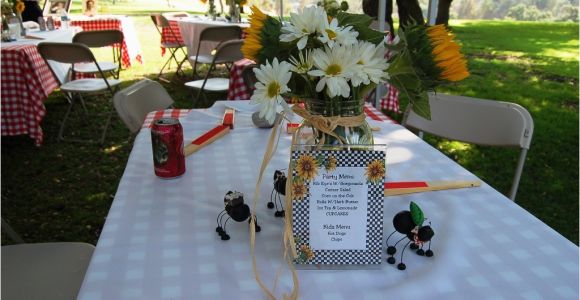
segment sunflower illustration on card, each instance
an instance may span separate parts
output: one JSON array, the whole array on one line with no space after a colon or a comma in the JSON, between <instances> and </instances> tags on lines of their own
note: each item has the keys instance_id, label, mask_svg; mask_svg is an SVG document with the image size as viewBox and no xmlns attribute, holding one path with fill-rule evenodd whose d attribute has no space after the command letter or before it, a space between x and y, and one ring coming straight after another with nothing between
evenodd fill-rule
<instances>
[{"instance_id":1,"label":"sunflower illustration on card","mask_svg":"<svg viewBox=\"0 0 580 300\"><path fill-rule=\"evenodd\" d=\"M368 150L363 147L355 149L343 148L327 150L323 149L308 149L296 146L291 151L291 167L292 227L296 250L294 262L298 265L313 265L319 267L334 265L376 265L381 264L384 182L386 171L384 148L371 146Z\"/></svg>"}]
</instances>

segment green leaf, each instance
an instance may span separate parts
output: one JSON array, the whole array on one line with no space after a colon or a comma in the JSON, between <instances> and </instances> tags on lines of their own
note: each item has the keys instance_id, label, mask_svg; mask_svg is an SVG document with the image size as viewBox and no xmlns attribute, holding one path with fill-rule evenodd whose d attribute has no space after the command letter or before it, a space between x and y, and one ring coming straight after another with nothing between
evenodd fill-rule
<instances>
[{"instance_id":1,"label":"green leaf","mask_svg":"<svg viewBox=\"0 0 580 300\"><path fill-rule=\"evenodd\" d=\"M427 92L424 92L417 95L415 95L414 99L411 100L412 106L412 110L420 116L428 120L432 119L431 118L430 110L430 106Z\"/></svg>"},{"instance_id":2,"label":"green leaf","mask_svg":"<svg viewBox=\"0 0 580 300\"><path fill-rule=\"evenodd\" d=\"M413 202L411 202L410 205L410 210L412 219L415 224L416 225L421 227L424 221L424 215L422 211L419 207L418 205Z\"/></svg>"},{"instance_id":3,"label":"green leaf","mask_svg":"<svg viewBox=\"0 0 580 300\"><path fill-rule=\"evenodd\" d=\"M324 156L321 154L317 156L316 159L315 159L318 165L318 166L322 166L324 163Z\"/></svg>"},{"instance_id":4,"label":"green leaf","mask_svg":"<svg viewBox=\"0 0 580 300\"><path fill-rule=\"evenodd\" d=\"M347 25L358 26L367 27L372 23L373 19L369 16L365 14L353 14L344 12L340 12L337 16L337 19L340 26L349 26Z\"/></svg>"},{"instance_id":5,"label":"green leaf","mask_svg":"<svg viewBox=\"0 0 580 300\"><path fill-rule=\"evenodd\" d=\"M379 44L383 41L385 37L385 33L372 29L369 27L373 20L372 18L367 15L363 14L352 14L344 12L340 12L337 16L337 19L340 26L352 26L354 30L359 33L358 39L367 41L375 44Z\"/></svg>"}]
</instances>

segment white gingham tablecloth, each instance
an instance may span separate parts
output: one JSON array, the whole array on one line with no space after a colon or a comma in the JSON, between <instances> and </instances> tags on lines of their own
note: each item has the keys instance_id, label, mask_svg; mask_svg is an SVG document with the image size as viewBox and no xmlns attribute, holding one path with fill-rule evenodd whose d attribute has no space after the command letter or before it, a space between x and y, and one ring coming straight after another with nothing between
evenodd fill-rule
<instances>
[{"instance_id":1,"label":"white gingham tablecloth","mask_svg":"<svg viewBox=\"0 0 580 300\"><path fill-rule=\"evenodd\" d=\"M230 190L243 191L245 200L251 203L262 157L271 130L258 129L251 125L251 108L237 112L235 130L186 158L186 173L177 179L163 180L154 176L150 129L145 128L138 134L78 297L82 300L113 299L266 299L254 278L249 247L248 223L229 222L227 228L231 240L223 242L216 233L216 217L223 208L223 196ZM414 201L421 207L436 232L431 245L435 255L430 258L418 256L412 251L405 251L406 271L400 271L385 262L377 269L345 270L297 270L300 281L299 298L320 300L367 299L578 299L578 247L485 183L479 188L450 190L390 197L385 198L384 234L389 234L393 230L392 219L397 212L409 209L409 202ZM382 129L374 134L375 142L387 144L387 181L446 180L472 180L476 177L401 126L392 123L369 120L372 125ZM291 290L291 276L281 258L283 220L274 216L274 211L266 207L272 188L272 175L274 170L288 167L290 135L282 134L276 153L266 171L256 212L262 231L256 234L257 265L264 283L272 289L277 271L282 267L275 294L279 299ZM211 109L193 110L181 120L187 142L221 122L226 104L243 105L242 101L217 102Z\"/></svg>"}]
</instances>

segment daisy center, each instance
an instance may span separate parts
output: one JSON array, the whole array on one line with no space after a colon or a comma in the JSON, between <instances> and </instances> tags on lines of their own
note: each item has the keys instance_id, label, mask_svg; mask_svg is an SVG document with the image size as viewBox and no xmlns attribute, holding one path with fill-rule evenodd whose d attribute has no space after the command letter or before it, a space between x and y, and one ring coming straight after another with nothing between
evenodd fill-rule
<instances>
[{"instance_id":1,"label":"daisy center","mask_svg":"<svg viewBox=\"0 0 580 300\"><path fill-rule=\"evenodd\" d=\"M335 32L329 29L325 29L326 32L329 38L329 39L334 40L336 37L337 36Z\"/></svg>"},{"instance_id":2,"label":"daisy center","mask_svg":"<svg viewBox=\"0 0 580 300\"><path fill-rule=\"evenodd\" d=\"M281 87L278 83L279 82L271 82L268 86L267 90L267 94L269 98L273 98L277 96L280 93Z\"/></svg>"},{"instance_id":3,"label":"daisy center","mask_svg":"<svg viewBox=\"0 0 580 300\"><path fill-rule=\"evenodd\" d=\"M327 67L325 73L327 74L325 75L330 75L332 76L340 74L342 70L341 66L337 64L332 64Z\"/></svg>"}]
</instances>

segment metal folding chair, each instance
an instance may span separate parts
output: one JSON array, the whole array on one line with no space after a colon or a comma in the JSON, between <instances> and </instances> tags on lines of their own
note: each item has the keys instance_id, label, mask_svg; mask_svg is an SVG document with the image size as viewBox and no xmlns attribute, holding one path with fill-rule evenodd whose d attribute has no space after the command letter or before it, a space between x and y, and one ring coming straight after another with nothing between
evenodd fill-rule
<instances>
[{"instance_id":1,"label":"metal folding chair","mask_svg":"<svg viewBox=\"0 0 580 300\"><path fill-rule=\"evenodd\" d=\"M406 111L402 124L428 133L448 139L481 145L513 147L521 148L520 154L509 195L510 199L514 201L516 196L527 152L530 147L534 126L532 117L526 109L517 104L507 102L487 100L460 96L446 95L437 93L429 96L431 111L431 121L417 115L410 106Z\"/></svg>"},{"instance_id":2,"label":"metal folding chair","mask_svg":"<svg viewBox=\"0 0 580 300\"><path fill-rule=\"evenodd\" d=\"M175 31L171 26L169 22L166 17L159 13L151 14L151 18L157 29L161 37L162 37L161 46L169 51L170 55L168 59L163 66L160 71L157 78L161 78L163 71L166 67L170 68L170 63L173 59L177 65L176 74L183 73L181 68L183 64L187 58L187 53L185 50L185 45L179 42L180 33ZM170 34L172 41L168 42L164 42L163 39L164 30ZM176 55L179 50L184 54L184 58L180 61L178 60Z\"/></svg>"},{"instance_id":3,"label":"metal folding chair","mask_svg":"<svg viewBox=\"0 0 580 300\"><path fill-rule=\"evenodd\" d=\"M120 81L116 79L107 79L100 66L90 49L86 45L77 43L61 43L43 42L38 44L38 50L40 54L49 66L53 74L58 80L61 90L65 95L69 103L69 106L66 112L60 127L58 135L58 140L65 140L63 134L65 126L73 107L78 100L82 106L84 115L82 116L86 117L87 111L83 95L91 95L109 93L112 97L118 88ZM75 65L85 63L90 63L94 64L98 72L96 73L102 78L97 78L77 79L77 72L75 72ZM55 63L66 64L71 64L69 71L71 74L63 79L59 75L55 70ZM103 143L112 117L113 109L112 104L99 141Z\"/></svg>"},{"instance_id":4,"label":"metal folding chair","mask_svg":"<svg viewBox=\"0 0 580 300\"><path fill-rule=\"evenodd\" d=\"M121 50L124 40L124 36L122 32L118 30L100 30L98 31L82 31L76 34L73 38L73 43L80 43L85 45L90 48L97 48L111 46L113 53L113 61L100 61L99 65L104 74L112 74L115 79L119 78L121 67ZM74 71L78 73L93 74L99 73L99 71L95 65L91 63L87 63L75 65Z\"/></svg>"},{"instance_id":5,"label":"metal folding chair","mask_svg":"<svg viewBox=\"0 0 580 300\"><path fill-rule=\"evenodd\" d=\"M243 55L241 51L241 47L244 41L240 39L238 40L232 40L224 42L217 48L215 55L214 55L209 69L204 79L197 80L185 83L186 86L198 90L197 97L194 99L199 100L202 94L206 100L207 98L203 92L205 90L213 92L220 92L227 91L229 87L229 78L210 78L211 72L216 68L216 64L228 63L232 63L243 58Z\"/></svg>"},{"instance_id":6,"label":"metal folding chair","mask_svg":"<svg viewBox=\"0 0 580 300\"><path fill-rule=\"evenodd\" d=\"M197 46L196 54L194 56L190 56L189 60L193 67L193 79L195 79L197 68L197 63L204 64L211 64L213 61L213 53L205 54L200 54L200 49L202 44L209 43L218 43L218 45L214 48L213 52L225 41L241 39L242 33L242 28L236 25L229 25L227 26L220 26L208 27L202 30ZM217 64L230 63L228 62L222 62L218 61ZM225 65L229 68L227 69L231 68L231 65Z\"/></svg>"}]
</instances>

